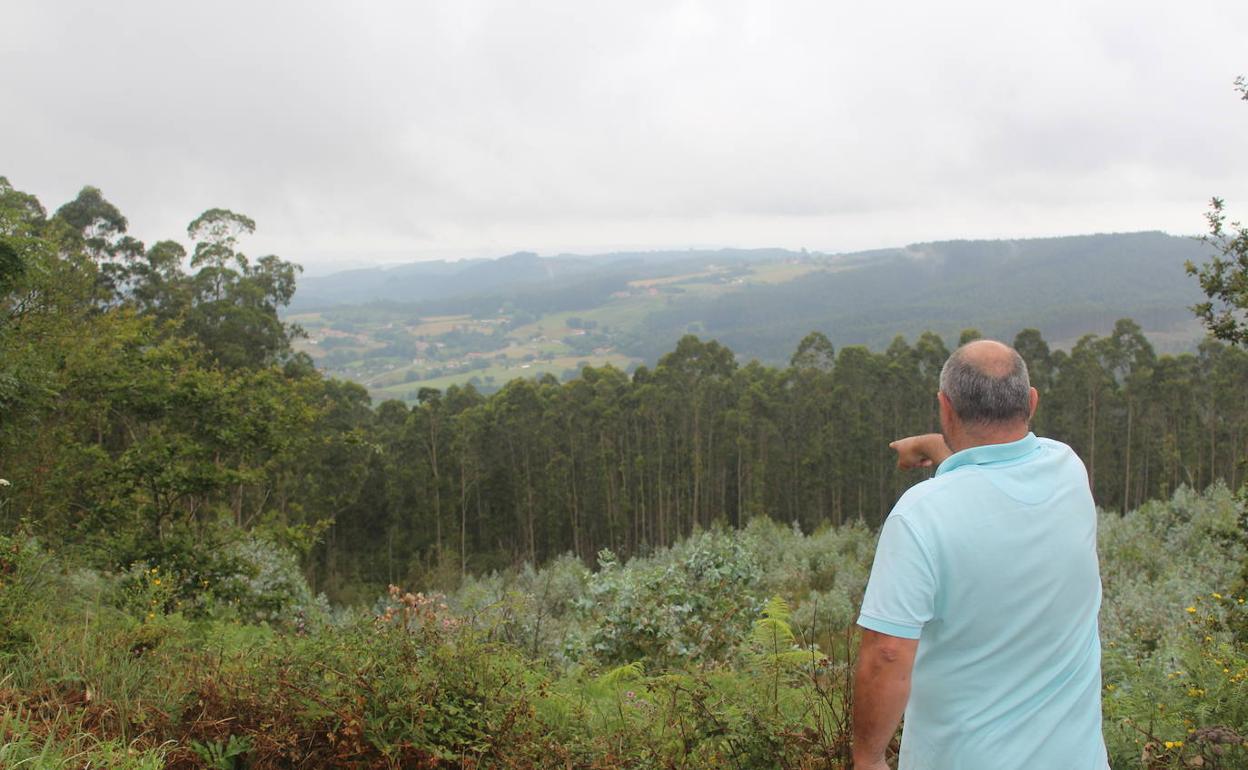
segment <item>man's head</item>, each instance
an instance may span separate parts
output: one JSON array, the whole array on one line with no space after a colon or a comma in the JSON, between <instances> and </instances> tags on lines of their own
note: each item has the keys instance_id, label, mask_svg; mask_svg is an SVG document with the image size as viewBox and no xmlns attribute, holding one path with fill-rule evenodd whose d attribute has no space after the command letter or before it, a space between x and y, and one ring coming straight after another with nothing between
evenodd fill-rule
<instances>
[{"instance_id":1,"label":"man's head","mask_svg":"<svg viewBox=\"0 0 1248 770\"><path fill-rule=\"evenodd\" d=\"M1038 400L1037 392L1030 385L1026 364L1018 353L1009 346L990 340L977 340L958 348L945 363L940 376L940 394L942 427L946 440L955 451L974 445L1016 440L1025 435Z\"/></svg>"}]
</instances>

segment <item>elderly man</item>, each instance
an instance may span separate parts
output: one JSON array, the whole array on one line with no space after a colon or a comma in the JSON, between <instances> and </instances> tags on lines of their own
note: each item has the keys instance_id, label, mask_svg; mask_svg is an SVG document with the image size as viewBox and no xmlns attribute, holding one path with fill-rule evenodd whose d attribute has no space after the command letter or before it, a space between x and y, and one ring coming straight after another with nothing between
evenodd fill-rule
<instances>
[{"instance_id":1,"label":"elderly man","mask_svg":"<svg viewBox=\"0 0 1248 770\"><path fill-rule=\"evenodd\" d=\"M1085 467L1069 447L1028 432L1038 399L1019 353L996 341L979 340L960 347L947 361L941 373L939 401L942 432L894 441L900 468L938 466L934 476L904 493L883 525L858 624L863 628L854 692L854 770L885 770L885 749L905 713L899 768L906 770L1108 770L1101 725L1100 646L1097 619L1100 601L1095 512Z\"/></svg>"}]
</instances>

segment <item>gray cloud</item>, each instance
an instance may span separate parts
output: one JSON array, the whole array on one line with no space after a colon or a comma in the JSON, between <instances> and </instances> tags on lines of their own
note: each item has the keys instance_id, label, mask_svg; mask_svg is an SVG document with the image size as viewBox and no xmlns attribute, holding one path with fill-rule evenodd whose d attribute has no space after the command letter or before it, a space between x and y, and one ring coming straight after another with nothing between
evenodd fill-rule
<instances>
[{"instance_id":1,"label":"gray cloud","mask_svg":"<svg viewBox=\"0 0 1248 770\"><path fill-rule=\"evenodd\" d=\"M120 3L17 2L0 33L0 67L19 75L0 82L2 173L55 208L84 184L96 184L130 217L135 235L151 240L182 236L185 223L209 206L227 206L254 216L260 227L248 250L277 253L315 268L346 262L620 248L775 245L837 250L951 237L993 237L1145 229L1199 231L1204 201L1213 194L1248 202L1247 108L1229 88L1234 75L1248 72L1240 33L1248 23L1248 3L1212 0L1198 8L1133 0L1005 4L993 2L854 4L839 2L522 2L220 3L199 6L140 0Z\"/></svg>"}]
</instances>

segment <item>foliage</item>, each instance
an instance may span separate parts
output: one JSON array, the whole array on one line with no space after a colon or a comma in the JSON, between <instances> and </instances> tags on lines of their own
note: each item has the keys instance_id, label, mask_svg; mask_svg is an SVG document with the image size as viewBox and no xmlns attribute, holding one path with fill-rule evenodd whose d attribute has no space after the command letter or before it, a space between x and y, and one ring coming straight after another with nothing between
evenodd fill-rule
<instances>
[{"instance_id":1,"label":"foliage","mask_svg":"<svg viewBox=\"0 0 1248 770\"><path fill-rule=\"evenodd\" d=\"M227 742L211 741L205 744L198 741L192 741L191 746L194 751L207 766L216 770L233 770L237 767L242 767L242 758L253 748L252 741L248 738L235 735L230 735Z\"/></svg>"},{"instance_id":2,"label":"foliage","mask_svg":"<svg viewBox=\"0 0 1248 770\"><path fill-rule=\"evenodd\" d=\"M20 650L32 641L28 626L33 607L47 588L49 581L50 560L34 539L20 535L13 537L0 534L0 658Z\"/></svg>"},{"instance_id":3,"label":"foliage","mask_svg":"<svg viewBox=\"0 0 1248 770\"><path fill-rule=\"evenodd\" d=\"M240 619L250 623L264 623L302 631L325 621L330 610L324 596L314 596L293 552L255 534L244 534L225 529L215 537L203 537L196 543L186 538L169 538L151 552L151 560L132 564L120 577L113 592L114 604L139 619L154 613L178 612L191 617L210 617L220 619Z\"/></svg>"},{"instance_id":4,"label":"foliage","mask_svg":"<svg viewBox=\"0 0 1248 770\"><path fill-rule=\"evenodd\" d=\"M1239 767L1248 757L1233 741L1224 741L1248 723L1248 685L1248 640L1239 632L1248 614L1244 598L1230 592L1245 552L1237 533L1238 501L1223 485L1201 495L1181 489L1170 502L1153 501L1128 515L1102 514L1100 530L1100 548L1105 597L1101 618L1106 651L1104 668L1106 735L1115 767L1131 767L1144 753L1151 767Z\"/></svg>"},{"instance_id":5,"label":"foliage","mask_svg":"<svg viewBox=\"0 0 1248 770\"><path fill-rule=\"evenodd\" d=\"M599 569L590 579L582 606L592 630L585 642L590 654L607 663L618 663L643 658L664 666L722 658L749 624L756 606L751 596L757 587L758 573L747 552L730 536L714 532L699 534L673 548L662 560L639 559L630 564L630 570L622 570L614 553L599 553Z\"/></svg>"},{"instance_id":6,"label":"foliage","mask_svg":"<svg viewBox=\"0 0 1248 770\"><path fill-rule=\"evenodd\" d=\"M1102 514L1100 525L1101 574L1106 596L1101 615L1101 629L1124 653L1143 654L1167 647L1172 641L1169 635L1183 632L1184 616L1175 609L1184 607L1197 595L1211 591L1229 592L1237 576L1238 562L1246 555L1237 537L1238 500L1224 485L1217 485L1203 495L1182 488L1170 501L1151 501L1130 515Z\"/></svg>"},{"instance_id":7,"label":"foliage","mask_svg":"<svg viewBox=\"0 0 1248 770\"><path fill-rule=\"evenodd\" d=\"M72 718L59 714L49 724L42 723L22 707L0 712L0 767L36 770L163 770L171 747L167 745L151 747L114 738L101 739Z\"/></svg>"},{"instance_id":8,"label":"foliage","mask_svg":"<svg viewBox=\"0 0 1248 770\"><path fill-rule=\"evenodd\" d=\"M777 671L811 665L820 665L825 659L814 648L806 648L801 645L790 623L792 612L787 602L782 597L773 597L768 600L759 617L754 623L749 639L757 659L763 666Z\"/></svg>"},{"instance_id":9,"label":"foliage","mask_svg":"<svg viewBox=\"0 0 1248 770\"><path fill-rule=\"evenodd\" d=\"M856 605L871 558L873 534L854 524L810 534L758 517L744 531L706 531L640 559L605 558L594 573L567 557L549 565L470 580L451 597L390 588L369 611L345 611L307 628L259 625L250 617L182 613L197 597L178 605L164 566L113 574L68 567L61 557L26 539L10 572L31 588L18 603L13 580L0 589L5 625L24 629L28 638L1 654L0 725L6 759L65 766L268 768L302 766L805 768L844 768L849 754L853 617L804 625L798 620L834 592ZM1105 728L1115 768L1239 767L1246 758L1241 745L1248 687L1247 605L1223 586L1235 577L1242 550L1235 529L1235 497L1221 485L1199 495L1183 488L1170 501L1150 503L1137 511L1101 513L1101 555L1104 572ZM741 621L688 635L662 621L674 602L698 605L705 618L730 612ZM606 650L573 656L560 641L562 637L613 640ZM715 639L687 656L672 655L669 644ZM635 630L642 617L657 619L653 635ZM677 589L662 590L660 575ZM624 596L637 605L627 614Z\"/></svg>"},{"instance_id":10,"label":"foliage","mask_svg":"<svg viewBox=\"0 0 1248 770\"><path fill-rule=\"evenodd\" d=\"M1208 262L1197 267L1191 260L1187 264L1187 272L1197 277L1202 290L1210 299L1194 306L1193 310L1214 337L1238 345L1248 344L1248 323L1244 319L1244 312L1248 307L1248 229L1237 222L1227 223L1224 200L1214 197L1206 217L1209 223L1209 233L1202 239L1217 251Z\"/></svg>"},{"instance_id":11,"label":"foliage","mask_svg":"<svg viewBox=\"0 0 1248 770\"><path fill-rule=\"evenodd\" d=\"M1248 325L1244 315L1248 308L1248 229L1235 220L1228 224L1224 201L1215 196L1206 215L1210 231L1200 239L1216 251L1209 262L1198 266L1189 260L1186 264L1187 274L1196 276L1209 301L1197 304L1192 309L1214 338L1242 346L1248 343ZM1243 100L1248 101L1248 80L1241 76L1235 80L1235 87Z\"/></svg>"}]
</instances>

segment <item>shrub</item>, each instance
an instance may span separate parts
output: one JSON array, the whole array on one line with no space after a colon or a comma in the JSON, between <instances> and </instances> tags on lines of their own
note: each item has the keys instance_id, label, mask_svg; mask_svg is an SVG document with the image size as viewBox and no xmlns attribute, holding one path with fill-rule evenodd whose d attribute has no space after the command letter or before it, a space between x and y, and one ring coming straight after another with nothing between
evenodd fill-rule
<instances>
[{"instance_id":1,"label":"shrub","mask_svg":"<svg viewBox=\"0 0 1248 770\"><path fill-rule=\"evenodd\" d=\"M590 629L586 641L590 652L601 662L611 666L643 658L660 667L683 667L701 662L726 658L746 634L761 603L756 597L760 573L752 555L734 535L715 531L699 533L657 556L634 560L624 567L610 550L599 553L600 570L591 577L581 606Z\"/></svg>"}]
</instances>

